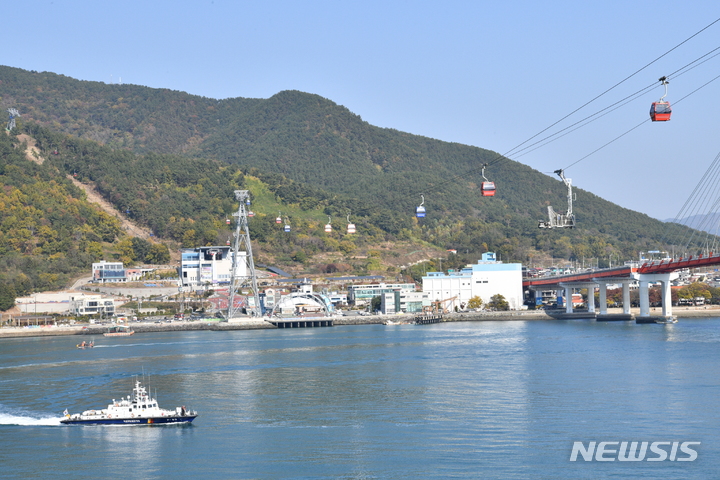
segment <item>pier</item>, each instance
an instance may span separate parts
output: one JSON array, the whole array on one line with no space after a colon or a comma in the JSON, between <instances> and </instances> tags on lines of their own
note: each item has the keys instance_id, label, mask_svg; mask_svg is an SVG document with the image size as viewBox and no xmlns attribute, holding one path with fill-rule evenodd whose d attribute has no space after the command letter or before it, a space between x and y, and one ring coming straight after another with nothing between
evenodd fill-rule
<instances>
[{"instance_id":1,"label":"pier","mask_svg":"<svg viewBox=\"0 0 720 480\"><path fill-rule=\"evenodd\" d=\"M414 323L418 325L422 325L439 323L443 321L443 315L423 315L421 316L416 316L414 319Z\"/></svg>"},{"instance_id":2,"label":"pier","mask_svg":"<svg viewBox=\"0 0 720 480\"><path fill-rule=\"evenodd\" d=\"M269 322L274 325L278 328L304 328L327 327L331 327L334 325L332 319L288 319L284 320L270 320Z\"/></svg>"}]
</instances>

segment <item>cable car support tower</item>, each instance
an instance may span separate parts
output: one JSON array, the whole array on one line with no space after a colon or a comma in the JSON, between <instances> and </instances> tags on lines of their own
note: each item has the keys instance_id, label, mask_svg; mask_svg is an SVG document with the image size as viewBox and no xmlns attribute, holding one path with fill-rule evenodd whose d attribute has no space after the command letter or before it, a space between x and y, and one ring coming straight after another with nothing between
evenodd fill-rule
<instances>
[{"instance_id":1,"label":"cable car support tower","mask_svg":"<svg viewBox=\"0 0 720 480\"><path fill-rule=\"evenodd\" d=\"M558 175L567 187L568 191L567 197L568 205L567 213L556 213L551 205L548 205L548 222L540 221L538 225L539 228L574 228L575 224L575 218L573 212L573 203L572 180L564 177L564 171L561 169L553 172Z\"/></svg>"},{"instance_id":2,"label":"cable car support tower","mask_svg":"<svg viewBox=\"0 0 720 480\"><path fill-rule=\"evenodd\" d=\"M243 307L235 305L235 298L243 289L248 290L246 312L253 317L261 317L261 308L255 268L248 224L248 212L245 206L250 204L249 190L235 190L235 196L239 203L238 211L232 214L237 219L235 229L231 280L228 305L227 320L231 321L241 313ZM244 262L244 269L241 263Z\"/></svg>"}]
</instances>

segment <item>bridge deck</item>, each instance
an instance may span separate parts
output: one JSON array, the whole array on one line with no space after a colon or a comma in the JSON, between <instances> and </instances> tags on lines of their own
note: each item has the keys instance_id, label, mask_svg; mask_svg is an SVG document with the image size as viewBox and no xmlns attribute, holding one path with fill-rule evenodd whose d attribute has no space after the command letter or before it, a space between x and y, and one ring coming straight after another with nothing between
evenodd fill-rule
<instances>
[{"instance_id":1,"label":"bridge deck","mask_svg":"<svg viewBox=\"0 0 720 480\"><path fill-rule=\"evenodd\" d=\"M596 278L606 278L610 277L623 278L630 278L638 269L634 267L624 266L586 272L577 274L563 275L559 275L523 280L523 287L540 286L545 286L558 285L565 282L591 282Z\"/></svg>"}]
</instances>

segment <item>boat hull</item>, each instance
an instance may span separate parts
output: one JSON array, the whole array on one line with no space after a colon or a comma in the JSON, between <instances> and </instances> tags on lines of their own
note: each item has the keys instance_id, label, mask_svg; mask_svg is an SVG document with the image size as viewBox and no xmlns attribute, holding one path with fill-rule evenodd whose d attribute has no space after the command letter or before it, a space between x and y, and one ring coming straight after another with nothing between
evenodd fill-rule
<instances>
[{"instance_id":1,"label":"boat hull","mask_svg":"<svg viewBox=\"0 0 720 480\"><path fill-rule=\"evenodd\" d=\"M144 425L167 424L172 424L191 423L198 415L190 415L188 416L168 416L158 417L140 418L136 417L132 418L113 418L91 419L62 419L59 423L67 425Z\"/></svg>"}]
</instances>

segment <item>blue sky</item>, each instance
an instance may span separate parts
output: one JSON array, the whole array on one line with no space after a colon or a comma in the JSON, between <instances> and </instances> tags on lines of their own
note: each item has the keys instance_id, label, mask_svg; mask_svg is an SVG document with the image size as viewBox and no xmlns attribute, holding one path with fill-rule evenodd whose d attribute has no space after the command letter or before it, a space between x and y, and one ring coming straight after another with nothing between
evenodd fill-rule
<instances>
[{"instance_id":1,"label":"blue sky","mask_svg":"<svg viewBox=\"0 0 720 480\"><path fill-rule=\"evenodd\" d=\"M27 0L4 6L5 42L0 64L32 70L49 71L84 80L127 83L177 90L213 98L248 97L265 99L282 90L292 89L318 94L350 109L369 123L447 141L473 145L505 153L656 59L720 17L720 1L704 0L689 2L614 0L600 2L468 1L281 1L249 2L224 0L178 1ZM646 123L566 170L575 185L620 205L662 219L675 217L720 149L718 107L720 79L691 93L720 74L720 55L670 81L668 99L673 105L673 119L665 123ZM592 123L535 151L511 158L546 173L569 166L647 119L649 106L664 93L658 81L657 86L635 100ZM720 45L720 21L576 114L558 128L598 111L694 61ZM485 172L502 189L502 179Z\"/></svg>"}]
</instances>

